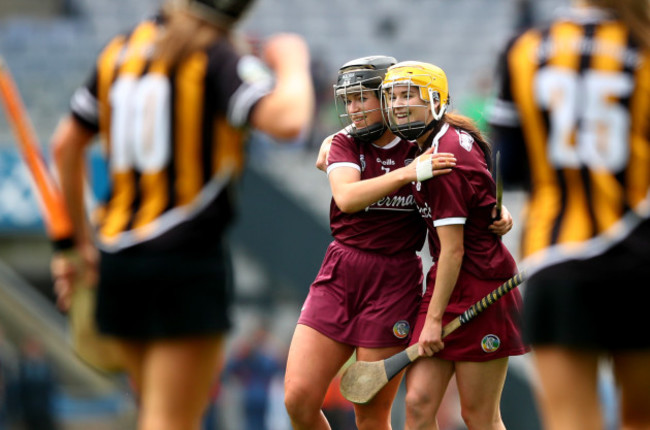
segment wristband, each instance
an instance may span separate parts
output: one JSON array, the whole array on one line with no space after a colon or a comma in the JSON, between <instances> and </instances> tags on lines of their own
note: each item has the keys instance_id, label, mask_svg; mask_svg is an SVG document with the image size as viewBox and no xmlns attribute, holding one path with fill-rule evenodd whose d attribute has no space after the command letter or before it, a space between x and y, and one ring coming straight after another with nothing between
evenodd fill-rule
<instances>
[{"instance_id":1,"label":"wristband","mask_svg":"<svg viewBox=\"0 0 650 430\"><path fill-rule=\"evenodd\" d=\"M432 164L432 157L429 153L429 155L423 156L418 157L416 167L416 176L418 181L421 182L425 181L433 177Z\"/></svg>"},{"instance_id":2,"label":"wristband","mask_svg":"<svg viewBox=\"0 0 650 430\"><path fill-rule=\"evenodd\" d=\"M58 239L53 239L51 242L53 246L54 251L63 251L68 250L74 248L75 244L74 239L71 237L66 237Z\"/></svg>"}]
</instances>

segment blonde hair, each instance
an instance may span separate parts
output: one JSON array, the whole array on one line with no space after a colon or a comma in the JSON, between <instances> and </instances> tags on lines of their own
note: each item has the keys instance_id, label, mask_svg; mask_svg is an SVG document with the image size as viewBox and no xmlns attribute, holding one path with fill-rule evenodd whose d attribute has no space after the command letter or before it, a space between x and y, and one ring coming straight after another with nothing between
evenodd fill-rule
<instances>
[{"instance_id":1,"label":"blonde hair","mask_svg":"<svg viewBox=\"0 0 650 430\"><path fill-rule=\"evenodd\" d=\"M173 67L193 53L205 49L221 37L227 36L228 31L206 20L201 19L187 10L170 2L165 5L163 12L165 23L162 31L154 46L154 58L160 60L168 66Z\"/></svg>"},{"instance_id":2,"label":"blonde hair","mask_svg":"<svg viewBox=\"0 0 650 430\"><path fill-rule=\"evenodd\" d=\"M588 0L587 3L600 7L612 10L627 27L636 41L645 49L650 50L650 2L647 0Z\"/></svg>"}]
</instances>

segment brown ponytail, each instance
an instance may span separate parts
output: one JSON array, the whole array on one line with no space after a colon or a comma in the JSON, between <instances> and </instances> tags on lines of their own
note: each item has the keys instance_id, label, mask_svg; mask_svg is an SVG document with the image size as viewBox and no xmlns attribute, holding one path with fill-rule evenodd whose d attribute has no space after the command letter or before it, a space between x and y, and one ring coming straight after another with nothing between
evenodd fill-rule
<instances>
[{"instance_id":1,"label":"brown ponytail","mask_svg":"<svg viewBox=\"0 0 650 430\"><path fill-rule=\"evenodd\" d=\"M446 112L444 116L444 121L448 123L449 125L469 133L482 150L484 154L485 160L489 170L492 170L492 152L491 145L483 135L473 120L468 117L455 113Z\"/></svg>"},{"instance_id":2,"label":"brown ponytail","mask_svg":"<svg viewBox=\"0 0 650 430\"><path fill-rule=\"evenodd\" d=\"M646 0L591 0L589 3L596 6L612 10L617 16L627 27L636 41L646 50L650 50L650 3Z\"/></svg>"},{"instance_id":3,"label":"brown ponytail","mask_svg":"<svg viewBox=\"0 0 650 430\"><path fill-rule=\"evenodd\" d=\"M158 59L171 68L190 55L206 48L220 37L226 34L224 30L219 28L214 25L191 14L179 7L167 6L164 10L164 16L165 22L164 29L156 43L154 49L154 58Z\"/></svg>"}]
</instances>

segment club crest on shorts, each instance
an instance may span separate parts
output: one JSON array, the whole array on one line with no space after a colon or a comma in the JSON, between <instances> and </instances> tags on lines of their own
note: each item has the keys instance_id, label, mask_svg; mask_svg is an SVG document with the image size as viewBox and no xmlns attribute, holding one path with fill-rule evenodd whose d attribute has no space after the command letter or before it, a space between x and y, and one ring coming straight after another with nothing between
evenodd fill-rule
<instances>
[{"instance_id":1,"label":"club crest on shorts","mask_svg":"<svg viewBox=\"0 0 650 430\"><path fill-rule=\"evenodd\" d=\"M409 323L405 320L400 320L395 323L393 327L393 332L396 337L400 339L403 339L407 337L410 331L410 327Z\"/></svg>"},{"instance_id":2,"label":"club crest on shorts","mask_svg":"<svg viewBox=\"0 0 650 430\"><path fill-rule=\"evenodd\" d=\"M483 337L481 341L481 347L485 353L491 353L496 351L500 348L501 342L500 338L496 335L492 334L488 334Z\"/></svg>"}]
</instances>

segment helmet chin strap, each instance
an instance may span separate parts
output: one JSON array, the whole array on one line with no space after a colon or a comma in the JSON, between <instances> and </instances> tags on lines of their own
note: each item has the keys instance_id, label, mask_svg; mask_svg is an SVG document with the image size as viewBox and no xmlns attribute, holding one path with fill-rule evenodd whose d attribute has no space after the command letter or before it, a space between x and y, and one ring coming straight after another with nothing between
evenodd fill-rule
<instances>
[{"instance_id":1,"label":"helmet chin strap","mask_svg":"<svg viewBox=\"0 0 650 430\"><path fill-rule=\"evenodd\" d=\"M364 142L373 142L378 139L383 135L387 128L386 124L382 121L371 125L361 130L357 130L356 128L352 127L349 131L350 135Z\"/></svg>"},{"instance_id":2,"label":"helmet chin strap","mask_svg":"<svg viewBox=\"0 0 650 430\"><path fill-rule=\"evenodd\" d=\"M439 118L434 115L434 119L427 124L422 130L422 131L418 137L421 136L435 128L436 126L439 122L442 116L441 114Z\"/></svg>"}]
</instances>

